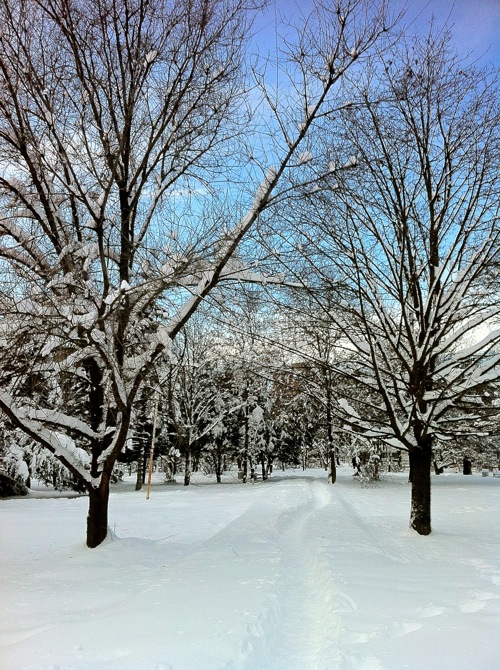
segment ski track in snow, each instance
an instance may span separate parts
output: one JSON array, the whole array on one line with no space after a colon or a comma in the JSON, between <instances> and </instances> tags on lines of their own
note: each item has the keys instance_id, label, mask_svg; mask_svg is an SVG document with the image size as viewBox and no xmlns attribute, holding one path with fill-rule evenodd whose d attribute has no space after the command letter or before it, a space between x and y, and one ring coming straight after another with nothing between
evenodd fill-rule
<instances>
[{"instance_id":1,"label":"ski track in snow","mask_svg":"<svg viewBox=\"0 0 500 670\"><path fill-rule=\"evenodd\" d=\"M394 561L405 563L405 559L390 553L381 546L375 534L337 488L319 480L299 482L303 489L301 506L279 520L281 530L278 544L282 558L282 586L275 600L280 604L274 620L279 622L272 634L274 643L271 649L267 647L251 656L242 667L248 670L267 668L274 670L302 670L306 669L327 670L350 668L382 668L376 658L365 657L351 651L377 635L371 628L357 628L347 621L356 618L358 604L342 587L346 579L339 556L344 551L343 532L349 526L349 542L353 540L353 530L361 546ZM396 638L422 627L417 622L394 629L392 637Z\"/></svg>"},{"instance_id":2,"label":"ski track in snow","mask_svg":"<svg viewBox=\"0 0 500 670\"><path fill-rule=\"evenodd\" d=\"M275 629L272 636L275 642L272 649L262 649L247 661L246 668L268 667L270 656L275 670L288 670L327 667L322 660L325 652L338 637L340 629L340 619L334 605L338 598L334 588L335 583L323 549L326 530L324 509L331 503L331 495L324 482L314 481L312 485L301 481L301 506L281 518L278 545L281 554L282 574L280 587L276 600L279 604L275 613Z\"/></svg>"},{"instance_id":3,"label":"ski track in snow","mask_svg":"<svg viewBox=\"0 0 500 670\"><path fill-rule=\"evenodd\" d=\"M321 471L249 486L162 489L147 503L129 494L113 494L110 509L120 539L90 551L75 543L81 533L85 500L6 501L2 507L5 537L12 542L14 557L0 551L0 573L4 616L0 625L0 668L8 670L431 670L495 670L500 650L495 632L500 612L500 576L492 521L498 508L500 486L488 481L489 489L472 489L481 499L466 498L467 491L440 478L434 493L435 533L423 539L403 528L409 490L403 479L373 490L360 488L348 469L341 471L339 485L330 486ZM57 525L55 513L64 513L68 536Z\"/></svg>"},{"instance_id":4,"label":"ski track in snow","mask_svg":"<svg viewBox=\"0 0 500 670\"><path fill-rule=\"evenodd\" d=\"M251 670L378 670L406 668L428 670L429 659L425 653L421 665L403 661L411 635L420 631L422 636L413 642L416 651L433 629L437 638L445 638L449 627L455 627L454 609L463 614L481 611L490 601L499 613L500 593L484 592L458 605L436 604L434 600L440 600L439 581L425 566L425 554L422 560L423 577L415 571L414 554L407 552L408 544L422 539L407 533L388 534L357 511L351 491L344 493L340 487L333 487L323 480L304 479L298 482L301 505L279 516L277 544L280 554L280 587L272 594L276 606L259 625L248 630L249 637L244 646L246 658L241 664L230 663L226 669ZM492 583L496 581L494 566L474 559L470 563ZM402 596L384 601L382 584L392 578ZM357 566L352 564L352 548L371 557L370 563ZM466 655L463 667L450 657L449 664L442 658L435 667L444 668L470 668ZM466 568L463 583L467 583L470 573ZM421 588L426 578L430 588ZM366 491L363 496L374 496L374 492ZM483 668L495 667L486 663Z\"/></svg>"}]
</instances>

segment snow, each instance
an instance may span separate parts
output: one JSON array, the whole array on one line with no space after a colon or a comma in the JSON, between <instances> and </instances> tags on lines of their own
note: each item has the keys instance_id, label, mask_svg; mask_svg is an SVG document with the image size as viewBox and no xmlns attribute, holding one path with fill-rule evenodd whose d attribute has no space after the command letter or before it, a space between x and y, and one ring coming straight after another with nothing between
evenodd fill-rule
<instances>
[{"instance_id":1,"label":"snow","mask_svg":"<svg viewBox=\"0 0 500 670\"><path fill-rule=\"evenodd\" d=\"M358 166L358 158L355 156L351 156L348 160L342 167L345 169L351 168L356 166L357 164Z\"/></svg>"},{"instance_id":2,"label":"snow","mask_svg":"<svg viewBox=\"0 0 500 670\"><path fill-rule=\"evenodd\" d=\"M23 426L23 430L29 434L36 433L42 441L56 457L61 457L76 470L84 480L92 482L90 475L83 465L81 453L86 453L80 449L75 447L73 440L63 434L47 429L40 423L29 418L27 413L24 408L17 407L16 403L16 399L4 391L0 391L0 406L7 416L15 416L18 422ZM72 442L73 447L69 446Z\"/></svg>"},{"instance_id":3,"label":"snow","mask_svg":"<svg viewBox=\"0 0 500 670\"><path fill-rule=\"evenodd\" d=\"M54 434L63 449L70 453L75 459L77 461L83 465L90 465L91 460L89 455L84 449L77 447L73 439L64 433L56 432ZM82 423L75 420L75 424Z\"/></svg>"},{"instance_id":4,"label":"snow","mask_svg":"<svg viewBox=\"0 0 500 670\"><path fill-rule=\"evenodd\" d=\"M247 217L255 215L255 213L269 195L271 190L275 184L278 177L278 173L272 165L268 170L264 179L260 184L257 190L251 209L242 220L239 225L240 228L245 228L246 224L245 222Z\"/></svg>"},{"instance_id":5,"label":"snow","mask_svg":"<svg viewBox=\"0 0 500 670\"><path fill-rule=\"evenodd\" d=\"M106 297L105 297L103 302L108 305L112 305L119 296L119 291L115 290L111 290Z\"/></svg>"},{"instance_id":6,"label":"snow","mask_svg":"<svg viewBox=\"0 0 500 670\"><path fill-rule=\"evenodd\" d=\"M270 482L242 485L232 474L219 487L201 476L190 488L156 482L148 502L144 492L133 492L133 482L120 484L110 498L110 524L117 537L90 551L82 543L88 499L59 497L0 500L3 539L0 550L0 585L4 615L0 625L0 665L11 670L351 670L496 669L500 651L497 623L500 612L500 574L497 527L500 496L500 478L451 474L433 478L433 533L425 539L407 530L410 492L405 473L389 475L377 488L363 488L351 477L351 468L340 468L338 484L330 486L322 470L275 472Z\"/></svg>"},{"instance_id":7,"label":"snow","mask_svg":"<svg viewBox=\"0 0 500 670\"><path fill-rule=\"evenodd\" d=\"M311 161L313 157L310 151L306 150L299 155L297 161L299 165L305 164Z\"/></svg>"},{"instance_id":8,"label":"snow","mask_svg":"<svg viewBox=\"0 0 500 670\"><path fill-rule=\"evenodd\" d=\"M152 50L147 53L145 59L145 64L147 65L152 63L156 58L158 54L159 53L155 50Z\"/></svg>"}]
</instances>

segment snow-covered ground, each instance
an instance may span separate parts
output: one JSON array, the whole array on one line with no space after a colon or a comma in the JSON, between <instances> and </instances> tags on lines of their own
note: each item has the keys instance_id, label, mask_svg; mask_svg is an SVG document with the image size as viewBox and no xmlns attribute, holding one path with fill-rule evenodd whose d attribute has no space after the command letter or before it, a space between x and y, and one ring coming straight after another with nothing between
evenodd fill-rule
<instances>
[{"instance_id":1,"label":"snow-covered ground","mask_svg":"<svg viewBox=\"0 0 500 670\"><path fill-rule=\"evenodd\" d=\"M110 497L110 523L118 537L91 551L83 545L87 500L83 498L31 498L0 501L1 546L0 555L0 668L7 670L216 670L471 670L500 668L500 588L499 541L500 479L446 475L433 478L433 534L425 538L408 532L409 490L405 475L392 475L377 488L361 488L345 467L336 486L327 485L323 471L277 473L269 483L242 484L155 485L150 499L124 485Z\"/></svg>"}]
</instances>

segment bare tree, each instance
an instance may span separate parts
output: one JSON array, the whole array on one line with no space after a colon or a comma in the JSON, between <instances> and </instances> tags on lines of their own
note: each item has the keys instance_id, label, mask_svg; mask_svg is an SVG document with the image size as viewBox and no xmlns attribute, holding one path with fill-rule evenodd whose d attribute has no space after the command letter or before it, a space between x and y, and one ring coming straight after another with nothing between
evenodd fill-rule
<instances>
[{"instance_id":1,"label":"bare tree","mask_svg":"<svg viewBox=\"0 0 500 670\"><path fill-rule=\"evenodd\" d=\"M476 432L482 416L482 429L486 431L491 408L483 394L488 384L500 377L500 295L498 291L500 176L498 83L494 72L486 72L459 61L449 48L449 38L432 34L426 39L402 43L383 59L382 66L360 79L331 134L338 142L331 156L331 175L319 183L322 190L321 205L304 208L302 221L311 220L311 228L302 225L300 235L307 235L318 284L343 286L343 298L332 311L318 301L344 333L340 345L353 352L348 366L341 366L339 372L363 384L365 392L339 399L339 415L353 431L409 451L412 488L411 527L421 534L431 533L430 480L432 448L451 439Z\"/></svg>"},{"instance_id":2,"label":"bare tree","mask_svg":"<svg viewBox=\"0 0 500 670\"><path fill-rule=\"evenodd\" d=\"M272 192L299 164L293 158L319 115L329 113L331 94L350 67L361 62L388 28L384 6L362 0L342 0L337 9L312 17L297 43L288 47L287 76L294 85L288 96L270 93L266 77L257 77L257 87L249 92L245 78L244 47L254 3L241 0L188 0L171 4L161 0L0 0L0 190L2 361L0 407L13 423L54 454L89 491L87 545L95 548L107 535L109 484L114 464L128 437L134 400L151 371L199 305L223 278L245 277L242 267L229 263L237 247L263 211L273 205ZM92 455L89 470L58 436L70 435ZM262 112L262 100L271 107L261 123L252 125L244 110ZM83 402L70 413L68 401L77 385Z\"/></svg>"}]
</instances>

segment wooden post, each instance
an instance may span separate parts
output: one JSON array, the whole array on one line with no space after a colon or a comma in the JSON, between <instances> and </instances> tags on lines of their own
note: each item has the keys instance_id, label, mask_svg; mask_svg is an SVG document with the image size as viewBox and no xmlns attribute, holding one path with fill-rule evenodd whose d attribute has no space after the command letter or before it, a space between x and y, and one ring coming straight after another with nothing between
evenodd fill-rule
<instances>
[{"instance_id":1,"label":"wooden post","mask_svg":"<svg viewBox=\"0 0 500 670\"><path fill-rule=\"evenodd\" d=\"M156 430L158 410L160 393L157 390L156 395L155 406L153 420L153 428L151 446L149 460L147 491L146 500L148 500L150 496L150 491L152 474L153 466L154 450L156 434Z\"/></svg>"}]
</instances>

